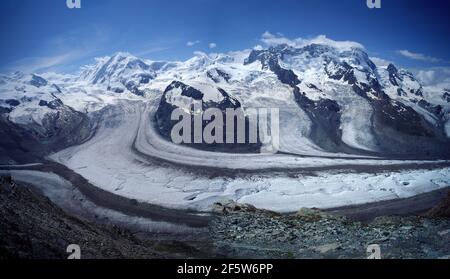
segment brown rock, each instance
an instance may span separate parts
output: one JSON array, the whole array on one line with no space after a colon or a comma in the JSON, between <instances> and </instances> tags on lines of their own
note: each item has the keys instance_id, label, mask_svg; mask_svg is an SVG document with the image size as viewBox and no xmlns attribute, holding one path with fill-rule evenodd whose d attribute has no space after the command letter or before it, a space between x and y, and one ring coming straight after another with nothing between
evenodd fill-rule
<instances>
[{"instance_id":1,"label":"brown rock","mask_svg":"<svg viewBox=\"0 0 450 279\"><path fill-rule=\"evenodd\" d=\"M255 212L258 210L253 205L247 204L241 204L234 202L236 201L229 200L225 200L220 202L216 202L213 206L213 212L220 214L234 213L245 212Z\"/></svg>"}]
</instances>

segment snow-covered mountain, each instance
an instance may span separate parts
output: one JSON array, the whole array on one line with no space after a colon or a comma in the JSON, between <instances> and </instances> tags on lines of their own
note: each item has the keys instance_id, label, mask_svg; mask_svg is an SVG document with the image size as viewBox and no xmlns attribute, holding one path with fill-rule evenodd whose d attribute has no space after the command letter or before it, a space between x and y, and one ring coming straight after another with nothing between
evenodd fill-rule
<instances>
[{"instance_id":1,"label":"snow-covered mountain","mask_svg":"<svg viewBox=\"0 0 450 279\"><path fill-rule=\"evenodd\" d=\"M0 149L2 153L1 159L10 152L20 157L40 157L49 152L53 152L70 145L77 144L90 135L92 129L91 122L87 115L65 104L60 98L65 90L41 76L34 74L26 74L17 72L10 76L0 76L0 125L1 129L0 136Z\"/></svg>"},{"instance_id":2,"label":"snow-covered mountain","mask_svg":"<svg viewBox=\"0 0 450 279\"><path fill-rule=\"evenodd\" d=\"M118 53L110 57L106 57L98 59L98 63L90 66L86 66L80 75L79 80L95 85L102 85L106 86L107 90L118 93L122 93L127 90L138 95L144 95L139 89L139 85L149 83L157 75L150 65L139 59L127 53Z\"/></svg>"},{"instance_id":3,"label":"snow-covered mountain","mask_svg":"<svg viewBox=\"0 0 450 279\"><path fill-rule=\"evenodd\" d=\"M79 75L70 77L49 73L40 75L17 73L11 76L0 76L0 111L3 125L10 125L36 133L47 140L55 136L48 132L50 125L46 123L55 118L68 120L72 126L80 122L76 116L91 118L90 126L94 127L92 120L98 111L123 99L144 102L149 99L161 98L157 116L161 134L167 135L167 127L172 109L189 105L202 99L208 106L222 108L226 106L249 108L272 107L280 108L280 152L311 155L339 153L396 156L419 156L448 157L450 153L450 90L443 88L430 88L422 85L413 74L392 64L385 66L377 66L362 47L323 42L298 46L284 45L220 54L196 53L194 57L184 62L157 62L140 59L128 53L118 53L112 56L98 59L95 64L84 67Z\"/></svg>"}]
</instances>

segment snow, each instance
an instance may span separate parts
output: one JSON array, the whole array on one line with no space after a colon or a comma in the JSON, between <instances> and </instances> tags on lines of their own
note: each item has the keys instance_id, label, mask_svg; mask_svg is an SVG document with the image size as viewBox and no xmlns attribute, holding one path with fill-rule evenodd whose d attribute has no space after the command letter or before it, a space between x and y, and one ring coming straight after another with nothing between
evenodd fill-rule
<instances>
[{"instance_id":1,"label":"snow","mask_svg":"<svg viewBox=\"0 0 450 279\"><path fill-rule=\"evenodd\" d=\"M315 38L312 39L308 39L301 41L303 45L318 44L328 45L333 47L341 51L351 51L355 49L364 49L363 45L359 43L350 41L338 41L327 38L325 35L320 35Z\"/></svg>"},{"instance_id":2,"label":"snow","mask_svg":"<svg viewBox=\"0 0 450 279\"><path fill-rule=\"evenodd\" d=\"M178 80L205 93L204 101L220 102L224 98L217 88L222 88L241 103L244 108L275 107L286 110L281 115L282 126L281 151L315 155L320 150L309 138L311 120L299 109L293 97L292 89L279 81L276 75L267 69L263 70L260 61L247 65L243 65L251 50L246 50L220 54L196 53L194 57L184 62L156 62L140 59L128 53L118 53L114 55L97 59L96 64L85 67L79 77L50 73L41 75L50 82L47 88L32 88L25 82L14 83L8 82L4 85L0 85L0 99L7 97L18 100L23 97L35 100L54 98L53 93L65 104L80 112L95 112L124 100L136 100L143 99L123 88L126 82L136 82L141 74L152 75L152 80L147 84L139 84L139 89L146 93L145 98L159 97L172 81ZM358 82L367 82L367 70L373 78L379 75L380 79L390 97L411 107L423 115L429 122L436 124L436 117L416 104L421 98L411 94L407 96L398 96L396 87L390 85L385 67L379 67L377 73L372 73L362 46L349 42L336 42L322 36L314 39L298 41L295 47L302 47L317 43L330 47L317 57L311 57L306 51L294 56L285 55L280 63L284 67L294 71L302 82L299 86L309 99L316 101L323 99L335 100L342 109L342 140L350 146L365 150L376 151L376 144L370 126L370 122L372 111L367 101L356 95L350 86L341 81L331 80L325 72L326 59L348 63L358 69L354 71ZM17 109L12 115L14 120L22 124L29 122L41 123L45 114L51 112L45 109L38 108L34 102ZM426 88L424 98L432 104L442 104L442 91L438 94L440 89ZM216 84L207 76L207 72L215 71L217 68L231 76L229 82L222 79ZM181 107L187 106L193 101L180 95L179 91L168 95L174 104ZM409 78L405 71L400 71L404 76L404 90L419 89L421 85ZM124 89L124 93L116 93L108 91L108 87L118 87ZM25 74L15 74L14 81L29 79ZM50 83L58 85L63 92L59 93L51 89ZM13 83L18 88L23 87L27 94L14 89ZM444 103L446 109L450 111L450 106ZM437 93L430 94L427 89ZM288 116L294 117L289 122ZM328 70L333 70L332 64ZM3 77L5 81L11 78ZM295 121L298 127L291 123Z\"/></svg>"},{"instance_id":3,"label":"snow","mask_svg":"<svg viewBox=\"0 0 450 279\"><path fill-rule=\"evenodd\" d=\"M187 85L203 93L202 102L213 102L218 103L222 102L225 98L223 94L219 91L217 87L211 85L204 82L198 81L190 81ZM174 88L166 93L166 98L167 102L171 104L180 108L184 108L185 110L189 111L193 104L200 101L192 99L194 98L183 96L182 93L183 93L181 88Z\"/></svg>"},{"instance_id":4,"label":"snow","mask_svg":"<svg viewBox=\"0 0 450 279\"><path fill-rule=\"evenodd\" d=\"M31 74L17 73L10 77L2 76L0 87L0 104L14 110L10 115L12 120L20 124L35 123L41 124L46 115L53 111L38 106L38 100L54 100L55 96L65 104L78 111L91 113L98 111L121 100L139 100L143 98L133 94L123 87L126 82L137 82L141 74L152 76L150 83L139 85L139 89L146 93L144 98L158 97L172 81L178 80L200 90L205 94L204 101L220 102L224 98L217 88L222 88L241 103L244 108L275 107L285 111L281 113L282 130L281 147L282 151L313 155L321 151L309 138L311 121L298 107L293 97L292 89L279 81L276 75L267 69L263 69L259 61L244 66L244 62L251 50L245 50L220 54L196 53L194 57L184 62L157 62L141 59L124 52L97 59L95 64L84 67L79 77L54 73L41 74L50 83L46 86L37 88L30 85ZM294 71L302 82L299 86L309 99L316 101L323 99L335 100L342 109L342 140L348 145L361 149L375 151L376 145L370 126L372 111L367 101L356 95L349 84L339 81L331 80L325 72L326 60L346 62L358 69L354 71L359 82L367 82L367 71L373 77L378 77L390 97L411 107L424 116L430 123L437 124L437 117L417 104L421 97L410 94L406 96L398 96L397 87L390 85L386 67L379 67L377 73L371 73L370 65L361 45L350 42L337 42L321 36L310 40L299 40L293 45L299 48L314 44L327 46L319 57L311 57L306 51L294 56L285 55L280 63L284 67ZM446 111L450 111L450 105L442 99L442 87L427 86L424 90L424 99L434 105L441 104ZM401 86L406 91L421 88L421 84L410 78L406 71L400 70L404 80ZM231 76L229 83L223 79L216 84L207 76L207 72L216 70L217 68ZM174 93L173 101L179 106L189 105L193 101ZM23 100L22 104L16 108L5 104L6 99ZM115 93L107 90L110 86L124 88L124 93ZM56 91L54 84L61 88L62 93ZM333 71L332 63L328 70Z\"/></svg>"},{"instance_id":5,"label":"snow","mask_svg":"<svg viewBox=\"0 0 450 279\"><path fill-rule=\"evenodd\" d=\"M450 182L450 168L438 170L430 170L407 171L396 173L366 174L362 173L358 174L344 173L340 174L326 173L321 173L317 176L305 177L301 176L294 181L288 178L280 178L272 179L265 187L259 188L253 185L249 185L239 191L248 193L237 200L240 202L249 203L258 207L279 212L294 212L303 207L331 208L346 205L354 205L385 200L411 197L422 193L447 187Z\"/></svg>"},{"instance_id":6,"label":"snow","mask_svg":"<svg viewBox=\"0 0 450 279\"><path fill-rule=\"evenodd\" d=\"M204 94L203 99L204 102L212 102L219 103L223 101L224 97L221 92L216 88L218 87L213 86L210 84L202 82L197 82L195 81L190 83L190 85L198 90Z\"/></svg>"},{"instance_id":7,"label":"snow","mask_svg":"<svg viewBox=\"0 0 450 279\"><path fill-rule=\"evenodd\" d=\"M386 67L378 67L378 73L380 77L380 82L388 96L392 99L402 103L412 108L421 115L429 122L437 126L438 118L434 114L417 104L422 100L434 106L440 105L447 115L450 111L450 103L447 103L442 97L444 90L448 84L439 84L426 86L422 86L419 81L413 79L408 71L404 70L399 70L399 75L402 77L403 81L398 81L400 86L395 86L390 83L388 72ZM422 89L423 96L418 96L411 93L411 89L417 92L417 90ZM404 91L403 95L399 97L398 90L399 88Z\"/></svg>"},{"instance_id":8,"label":"snow","mask_svg":"<svg viewBox=\"0 0 450 279\"><path fill-rule=\"evenodd\" d=\"M274 46L282 44L287 44L287 45L300 48L308 45L315 44L325 45L330 46L337 49L341 51L350 51L354 49L364 49L364 46L359 43L351 41L339 41L333 40L329 38L325 35L320 35L316 37L307 39L303 38L299 38L292 40L281 35L276 34L272 34L267 31L262 35L262 40L265 44L270 46Z\"/></svg>"},{"instance_id":9,"label":"snow","mask_svg":"<svg viewBox=\"0 0 450 279\"><path fill-rule=\"evenodd\" d=\"M348 145L359 149L372 151L376 151L376 142L372 133L370 120L373 111L369 103L361 97L355 94L351 86L340 81L330 80L326 74L324 65L326 65L324 57L320 56L316 58L309 57L305 54L293 57L288 55L284 61L286 67L291 64L295 72L303 82L299 85L299 89L306 94L309 99L316 101L323 99L335 100L341 108L342 118L341 116L342 141ZM355 70L355 75L358 81L367 83L367 74L361 71ZM337 64L332 63L327 70L332 72L337 69ZM327 53L323 55L330 55L335 58L338 56L334 53ZM312 88L307 85L315 85L318 89Z\"/></svg>"},{"instance_id":10,"label":"snow","mask_svg":"<svg viewBox=\"0 0 450 279\"><path fill-rule=\"evenodd\" d=\"M209 211L214 202L226 198L234 199L240 202L249 202L264 208L285 212L297 210L304 206L328 207L405 197L447 186L450 181L450 169L434 170L406 171L397 173L364 174L334 173L327 171L317 171L315 176L306 176L302 170L309 167L326 167L353 165L381 165L400 164L404 165L422 163L417 161L393 161L385 160L306 158L287 155L213 153L176 145L162 139L154 130L151 123L155 99L149 103L126 101L114 106L105 116L109 124L103 123L94 137L82 145L69 148L51 156L52 159L65 165L89 180L94 185L107 191L130 198L171 208L188 209L203 211ZM254 174L232 178L198 173L192 170L206 170L205 167L214 169L216 173L234 169L259 170ZM291 170L291 174L271 173L271 169ZM177 163L177 165L158 164L161 161ZM402 182L410 182L406 187Z\"/></svg>"},{"instance_id":11,"label":"snow","mask_svg":"<svg viewBox=\"0 0 450 279\"><path fill-rule=\"evenodd\" d=\"M67 106L90 115L100 113L107 122L102 122L93 138L79 146L74 146L54 154L50 158L65 165L86 178L95 186L119 195L167 207L209 211L213 202L226 198L251 203L259 207L284 212L294 211L304 207L330 207L406 197L448 186L450 182L450 169L405 171L372 174L366 173L329 172L325 169L340 169L350 165L374 166L411 165L425 163L420 161L386 160L325 152L310 140L312 121L296 103L292 88L280 82L275 73L263 68L259 61L244 66L244 62L251 50L221 54L196 53L194 57L184 62L154 62L140 59L125 52L98 59L95 64L85 67L79 77L50 73L41 75L49 84L41 87L30 86L30 75L18 73L10 77L0 76L0 104L9 99L20 100L21 104L9 114L10 121L24 125L35 123L41 125L46 116L54 110L39 106L39 101L60 99ZM176 79L205 93L204 101L220 102L224 98L217 88L222 88L241 103L244 108L280 108L280 150L286 154L234 154L202 151L174 144L161 137L154 127L153 118L163 92ZM367 83L367 75L379 79L386 92L392 99L412 107L434 124L437 118L415 103L423 98L409 93L405 96L398 96L397 87L390 85L386 69L382 67L373 73L360 45L350 42L334 42L324 37L294 42L299 47L317 43L332 47L319 57L311 57L306 52L295 56L286 55L280 63L284 68L293 70L302 82L298 87L312 100L329 99L337 102L342 109L342 141L352 147L373 151L377 149L370 122L372 110L368 101L357 95L348 83L330 79L325 71L326 61L346 62L357 68L355 75L358 81ZM127 82L138 83L142 75L151 76L149 83L139 84L139 90L145 92L144 97L137 96L125 89L123 93L112 93L107 87L124 87ZM425 100L433 104L441 104L449 112L449 104L442 101L442 87L423 87ZM167 94L169 101L183 108L193 100L182 96L178 88ZM219 69L231 76L229 81L221 79L216 83L207 76L208 71ZM421 84L409 78L402 72L406 76L401 86L406 91L421 88ZM209 169L214 173L250 171L254 174L233 177L209 175ZM304 174L311 168L323 168L309 176ZM450 138L450 120L445 127ZM268 40L280 39L268 36ZM53 84L61 88L60 93ZM334 70L332 63L328 70Z\"/></svg>"},{"instance_id":12,"label":"snow","mask_svg":"<svg viewBox=\"0 0 450 279\"><path fill-rule=\"evenodd\" d=\"M43 125L43 121L46 115L54 112L53 110L45 106L39 106L37 101L32 102L25 105L21 105L16 108L9 114L9 118L13 123L25 125L31 124L35 123L41 126Z\"/></svg>"},{"instance_id":13,"label":"snow","mask_svg":"<svg viewBox=\"0 0 450 279\"><path fill-rule=\"evenodd\" d=\"M368 74L362 71L356 70L354 70L354 75L356 79L359 83L363 83L368 84L367 75Z\"/></svg>"},{"instance_id":14,"label":"snow","mask_svg":"<svg viewBox=\"0 0 450 279\"><path fill-rule=\"evenodd\" d=\"M104 57L97 60L95 65L86 66L80 76L79 80L92 83L93 84L105 84L112 87L115 85L119 85L123 87L123 81L136 81L142 75L154 76L155 72L142 60L126 52L119 52L110 57Z\"/></svg>"}]
</instances>

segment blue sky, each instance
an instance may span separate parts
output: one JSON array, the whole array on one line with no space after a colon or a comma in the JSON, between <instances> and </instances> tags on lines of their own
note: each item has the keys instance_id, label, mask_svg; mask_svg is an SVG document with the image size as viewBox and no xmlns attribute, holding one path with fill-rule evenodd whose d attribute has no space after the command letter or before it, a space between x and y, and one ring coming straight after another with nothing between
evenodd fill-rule
<instances>
[{"instance_id":1,"label":"blue sky","mask_svg":"<svg viewBox=\"0 0 450 279\"><path fill-rule=\"evenodd\" d=\"M127 51L138 56L155 60L183 60L191 57L194 51L221 52L251 48L261 43L261 35L267 31L290 38L310 38L322 34L334 40L349 40L359 42L365 46L370 55L387 59L405 67L449 67L450 19L450 0L382 0L382 9L367 9L366 0L158 0L81 0L82 9L67 9L66 0L2 0L0 4L0 71L22 70L27 71L52 71L75 72L82 65L93 62L94 57L109 55L118 51Z\"/></svg>"}]
</instances>

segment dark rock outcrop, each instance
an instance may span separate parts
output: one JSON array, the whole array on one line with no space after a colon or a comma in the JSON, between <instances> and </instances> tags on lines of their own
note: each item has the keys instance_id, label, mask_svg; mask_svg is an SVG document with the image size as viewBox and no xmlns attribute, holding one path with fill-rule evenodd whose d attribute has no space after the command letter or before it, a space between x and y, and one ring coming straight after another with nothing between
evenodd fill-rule
<instances>
[{"instance_id":1,"label":"dark rock outcrop","mask_svg":"<svg viewBox=\"0 0 450 279\"><path fill-rule=\"evenodd\" d=\"M219 69L213 69L206 72L208 78L209 78L216 83L218 83L222 80L229 82L231 78L231 75Z\"/></svg>"},{"instance_id":2,"label":"dark rock outcrop","mask_svg":"<svg viewBox=\"0 0 450 279\"><path fill-rule=\"evenodd\" d=\"M247 204L240 204L235 202L231 200L223 200L225 201L216 202L213 206L213 212L217 213L218 214L224 214L244 212L255 212L258 210L253 205Z\"/></svg>"},{"instance_id":3,"label":"dark rock outcrop","mask_svg":"<svg viewBox=\"0 0 450 279\"><path fill-rule=\"evenodd\" d=\"M29 83L34 86L38 88L48 85L48 81L41 77L34 74L33 74L31 79Z\"/></svg>"},{"instance_id":4,"label":"dark rock outcrop","mask_svg":"<svg viewBox=\"0 0 450 279\"><path fill-rule=\"evenodd\" d=\"M250 64L256 61L260 61L262 65L263 69L270 69L273 73L277 75L278 79L283 83L291 86L295 86L301 83L296 74L292 70L286 69L280 66L279 59L283 56L283 52L280 52L280 50L283 46L277 47L272 47L267 50L253 50L245 61L244 65Z\"/></svg>"},{"instance_id":5,"label":"dark rock outcrop","mask_svg":"<svg viewBox=\"0 0 450 279\"><path fill-rule=\"evenodd\" d=\"M449 104L450 102L450 89L449 91L444 93L443 95L443 99L447 101Z\"/></svg>"},{"instance_id":6,"label":"dark rock outcrop","mask_svg":"<svg viewBox=\"0 0 450 279\"><path fill-rule=\"evenodd\" d=\"M437 218L450 218L450 192L447 197L438 205L427 213L427 216Z\"/></svg>"},{"instance_id":7,"label":"dark rock outcrop","mask_svg":"<svg viewBox=\"0 0 450 279\"><path fill-rule=\"evenodd\" d=\"M182 143L197 148L207 150L229 152L259 152L261 145L259 142L255 143L250 141L249 137L250 125L257 125L250 122L244 113L238 100L232 97L224 89L216 88L223 98L220 102L208 101L203 101L204 97L204 93L193 87L178 81L173 81L166 89L162 97L156 113L156 121L159 131L166 139L171 140L171 134L173 127L179 122L171 119L172 112L179 107L168 100L167 95L174 90L181 90L180 96L185 97L197 102L201 101L201 107L202 113L211 108L216 108L222 111L222 116L224 121L223 125L223 143L214 143L210 144L204 143L195 143L194 136L194 129L191 130L191 143ZM243 119L237 119L245 122L245 142L241 143L237 141L237 130L238 126L236 122L233 133L234 143L226 143L227 136L226 119L226 109L241 110ZM191 127L195 127L193 113L193 107L188 107L189 113L186 113L186 117L191 117ZM202 131L211 121L202 120Z\"/></svg>"},{"instance_id":8,"label":"dark rock outcrop","mask_svg":"<svg viewBox=\"0 0 450 279\"><path fill-rule=\"evenodd\" d=\"M5 103L13 107L15 107L20 105L20 101L12 99L9 99L5 101Z\"/></svg>"}]
</instances>

